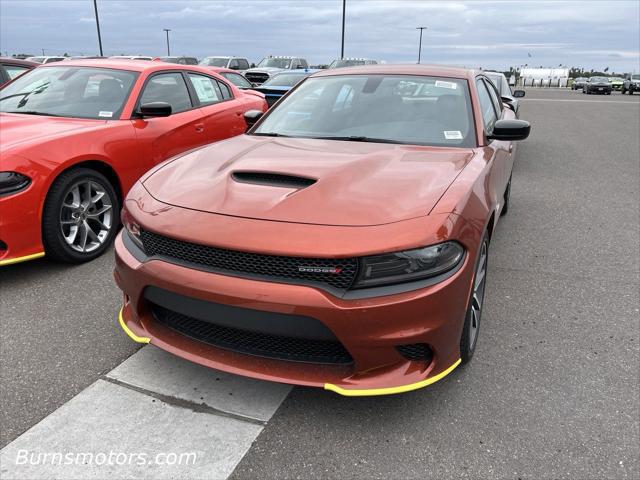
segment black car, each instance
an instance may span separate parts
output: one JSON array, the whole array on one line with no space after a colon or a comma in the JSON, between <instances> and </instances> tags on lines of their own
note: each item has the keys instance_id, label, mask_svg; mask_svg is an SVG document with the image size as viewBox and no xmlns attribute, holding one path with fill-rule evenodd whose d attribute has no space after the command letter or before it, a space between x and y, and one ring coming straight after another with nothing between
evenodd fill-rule
<instances>
[{"instance_id":1,"label":"black car","mask_svg":"<svg viewBox=\"0 0 640 480\"><path fill-rule=\"evenodd\" d=\"M514 110L517 118L519 115L519 103L518 98L524 97L526 92L523 90L518 90L512 91L510 86L504 74L497 72L485 72L485 75L489 77L489 78L495 86L504 103Z\"/></svg>"},{"instance_id":2,"label":"black car","mask_svg":"<svg viewBox=\"0 0 640 480\"><path fill-rule=\"evenodd\" d=\"M583 89L588 79L589 78L583 77L577 77L573 82L571 87L573 91L574 90Z\"/></svg>"},{"instance_id":3,"label":"black car","mask_svg":"<svg viewBox=\"0 0 640 480\"><path fill-rule=\"evenodd\" d=\"M583 93L590 94L605 94L610 95L612 91L612 86L607 77L593 76L595 77L590 77L583 87Z\"/></svg>"},{"instance_id":4,"label":"black car","mask_svg":"<svg viewBox=\"0 0 640 480\"><path fill-rule=\"evenodd\" d=\"M621 93L624 94L627 92L631 95L635 92L640 91L640 74L629 74L626 75L621 88Z\"/></svg>"}]
</instances>

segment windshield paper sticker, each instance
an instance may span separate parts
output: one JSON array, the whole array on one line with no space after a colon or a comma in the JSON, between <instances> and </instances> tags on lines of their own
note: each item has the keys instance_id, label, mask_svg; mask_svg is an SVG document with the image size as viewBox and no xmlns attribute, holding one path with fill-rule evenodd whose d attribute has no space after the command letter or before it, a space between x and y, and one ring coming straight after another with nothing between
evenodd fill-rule
<instances>
[{"instance_id":1,"label":"windshield paper sticker","mask_svg":"<svg viewBox=\"0 0 640 480\"><path fill-rule=\"evenodd\" d=\"M445 81L437 80L435 83L435 87L439 87L443 88L452 89L454 90L457 89L457 83Z\"/></svg>"},{"instance_id":2,"label":"windshield paper sticker","mask_svg":"<svg viewBox=\"0 0 640 480\"><path fill-rule=\"evenodd\" d=\"M461 140L463 137L461 132L459 131L445 131L443 132L446 140Z\"/></svg>"},{"instance_id":3,"label":"windshield paper sticker","mask_svg":"<svg viewBox=\"0 0 640 480\"><path fill-rule=\"evenodd\" d=\"M99 112L98 116L101 117L108 118L112 118L113 114L113 112L109 111L99 111Z\"/></svg>"}]
</instances>

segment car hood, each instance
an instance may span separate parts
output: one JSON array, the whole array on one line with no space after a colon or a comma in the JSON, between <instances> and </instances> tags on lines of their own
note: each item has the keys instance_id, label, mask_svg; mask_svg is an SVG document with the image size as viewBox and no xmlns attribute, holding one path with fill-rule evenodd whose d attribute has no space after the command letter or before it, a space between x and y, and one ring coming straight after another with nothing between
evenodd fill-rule
<instances>
[{"instance_id":1,"label":"car hood","mask_svg":"<svg viewBox=\"0 0 640 480\"><path fill-rule=\"evenodd\" d=\"M273 67L267 67L261 68L263 67L259 68L254 68L246 70L245 73L263 73L272 74L284 71L285 69Z\"/></svg>"},{"instance_id":2,"label":"car hood","mask_svg":"<svg viewBox=\"0 0 640 480\"><path fill-rule=\"evenodd\" d=\"M365 226L386 224L427 215L473 155L472 149L444 148L308 139L277 138L242 135L189 153L166 164L144 180L143 185L153 197L164 203L190 209L232 216L286 222L343 226ZM262 183L247 183L247 178L239 179L239 175L252 175L256 172L301 177L313 181L309 186L282 186L278 181L284 178L268 178Z\"/></svg>"},{"instance_id":3,"label":"car hood","mask_svg":"<svg viewBox=\"0 0 640 480\"><path fill-rule=\"evenodd\" d=\"M95 128L99 126L103 126L106 122L101 120L62 118L36 115L31 115L0 113L0 126L2 142L0 144L0 150L4 152L17 147L30 145L36 142L49 140L72 132L77 134L79 130L87 129L87 130Z\"/></svg>"}]
</instances>

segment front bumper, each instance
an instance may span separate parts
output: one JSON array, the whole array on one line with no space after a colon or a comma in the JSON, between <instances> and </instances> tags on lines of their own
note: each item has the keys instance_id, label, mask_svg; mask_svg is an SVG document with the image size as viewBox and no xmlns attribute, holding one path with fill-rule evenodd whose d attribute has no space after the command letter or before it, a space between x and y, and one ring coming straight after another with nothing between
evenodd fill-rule
<instances>
[{"instance_id":1,"label":"front bumper","mask_svg":"<svg viewBox=\"0 0 640 480\"><path fill-rule=\"evenodd\" d=\"M124 293L124 304L119 316L120 323L133 340L143 343L151 343L175 355L214 369L270 381L325 388L343 395L355 396L393 394L424 387L446 376L460 363L459 344L475 260L471 255L466 255L462 265L454 274L442 282L413 291L384 296L343 300L315 287L279 283L227 276L186 267L155 259L139 261L126 246L121 231L116 240L116 259L115 280ZM255 356L207 344L178 333L157 320L145 292L150 286L192 299L264 312L298 315L318 320L339 340L353 358L353 363L340 365L291 361ZM408 360L396 348L408 344L428 344L432 353L430 361Z\"/></svg>"},{"instance_id":2,"label":"front bumper","mask_svg":"<svg viewBox=\"0 0 640 480\"><path fill-rule=\"evenodd\" d=\"M0 197L0 266L26 261L44 256L44 250L41 237L41 220L39 206L41 202L41 194L33 181L26 189L11 195Z\"/></svg>"}]
</instances>

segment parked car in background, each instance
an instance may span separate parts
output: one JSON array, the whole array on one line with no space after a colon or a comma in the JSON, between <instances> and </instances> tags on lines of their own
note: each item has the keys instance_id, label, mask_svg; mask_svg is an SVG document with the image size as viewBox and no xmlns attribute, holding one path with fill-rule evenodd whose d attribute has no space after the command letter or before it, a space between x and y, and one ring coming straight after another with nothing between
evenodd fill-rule
<instances>
[{"instance_id":1,"label":"parked car in background","mask_svg":"<svg viewBox=\"0 0 640 480\"><path fill-rule=\"evenodd\" d=\"M58 62L63 61L67 59L67 57L61 56L35 56L31 57L28 57L26 60L41 64L44 64Z\"/></svg>"},{"instance_id":2,"label":"parked car in background","mask_svg":"<svg viewBox=\"0 0 640 480\"><path fill-rule=\"evenodd\" d=\"M198 59L194 57L180 56L164 56L162 57L157 57L157 60L162 61L168 63L180 64L185 65L198 65Z\"/></svg>"},{"instance_id":3,"label":"parked car in background","mask_svg":"<svg viewBox=\"0 0 640 480\"><path fill-rule=\"evenodd\" d=\"M341 59L336 59L332 61L328 68L336 68L356 66L370 65L374 65L380 63L376 60L361 58L343 58Z\"/></svg>"},{"instance_id":4,"label":"parked car in background","mask_svg":"<svg viewBox=\"0 0 640 480\"><path fill-rule=\"evenodd\" d=\"M39 63L7 57L0 57L0 86L1 86L16 78L34 68L40 65Z\"/></svg>"},{"instance_id":5,"label":"parked car in background","mask_svg":"<svg viewBox=\"0 0 640 480\"><path fill-rule=\"evenodd\" d=\"M115 280L124 293L118 322L134 341L150 344L207 367L265 380L317 387L350 396L381 395L411 391L436 382L473 357L482 319L490 241L501 216L508 211L515 141L527 138L531 126L503 105L493 85L482 72L424 65L382 65L325 70L307 78L271 109L246 134L188 153L147 173L130 191L123 209L123 228L116 241ZM245 114L251 123L260 113Z\"/></svg>"},{"instance_id":6,"label":"parked car in background","mask_svg":"<svg viewBox=\"0 0 640 480\"><path fill-rule=\"evenodd\" d=\"M583 89L583 88L586 83L588 79L589 78L583 77L578 77L576 78L575 78L571 86L572 90L574 90Z\"/></svg>"},{"instance_id":7,"label":"parked car in background","mask_svg":"<svg viewBox=\"0 0 640 480\"><path fill-rule=\"evenodd\" d=\"M133 55L115 55L117 56L113 56L107 57L111 59L130 60L137 60L152 61L153 57L149 56Z\"/></svg>"},{"instance_id":8,"label":"parked car in background","mask_svg":"<svg viewBox=\"0 0 640 480\"><path fill-rule=\"evenodd\" d=\"M622 88L624 81L624 79L620 77L609 77L608 79L611 85L613 90L620 91Z\"/></svg>"},{"instance_id":9,"label":"parked car in background","mask_svg":"<svg viewBox=\"0 0 640 480\"><path fill-rule=\"evenodd\" d=\"M621 90L621 93L624 94L628 92L631 96L634 92L640 91L640 74L626 74Z\"/></svg>"},{"instance_id":10,"label":"parked car in background","mask_svg":"<svg viewBox=\"0 0 640 480\"><path fill-rule=\"evenodd\" d=\"M253 88L255 90L264 94L267 102L270 107L296 85L301 81L319 70L306 69L302 70L286 71L274 75L261 85Z\"/></svg>"},{"instance_id":11,"label":"parked car in background","mask_svg":"<svg viewBox=\"0 0 640 480\"><path fill-rule=\"evenodd\" d=\"M243 133L248 128L242 113L249 111L266 111L267 105L263 95L257 92L239 90L231 82L202 67L129 60L85 60L43 65L28 72L0 90L0 129L2 133L0 178L0 265L43 256L69 262L80 262L90 260L103 253L115 237L123 197L142 174L162 161L191 149Z\"/></svg>"},{"instance_id":12,"label":"parked car in background","mask_svg":"<svg viewBox=\"0 0 640 480\"><path fill-rule=\"evenodd\" d=\"M524 90L518 90L512 91L511 87L504 74L497 72L486 71L485 73L495 86L504 103L514 110L517 118L519 117L519 102L518 98L524 97L526 93Z\"/></svg>"},{"instance_id":13,"label":"parked car in background","mask_svg":"<svg viewBox=\"0 0 640 480\"><path fill-rule=\"evenodd\" d=\"M232 83L238 88L242 90L246 90L254 88L252 84L240 73L237 71L219 67L204 67L220 75L225 78Z\"/></svg>"},{"instance_id":14,"label":"parked car in background","mask_svg":"<svg viewBox=\"0 0 640 480\"><path fill-rule=\"evenodd\" d=\"M612 90L612 87L607 77L594 76L589 78L585 83L583 87L583 93L590 94L611 94Z\"/></svg>"},{"instance_id":15,"label":"parked car in background","mask_svg":"<svg viewBox=\"0 0 640 480\"><path fill-rule=\"evenodd\" d=\"M103 59L108 57L103 56L95 55L93 56L74 56L68 57L65 59L70 60L82 60L99 59Z\"/></svg>"},{"instance_id":16,"label":"parked car in background","mask_svg":"<svg viewBox=\"0 0 640 480\"><path fill-rule=\"evenodd\" d=\"M240 71L244 72L250 68L250 64L248 60L242 57L228 56L209 56L200 61L200 65L204 66L226 68L232 70Z\"/></svg>"},{"instance_id":17,"label":"parked car in background","mask_svg":"<svg viewBox=\"0 0 640 480\"><path fill-rule=\"evenodd\" d=\"M304 58L287 56L267 56L256 67L248 70L244 73L245 77L254 85L260 85L277 73L286 70L292 70L308 68L308 63Z\"/></svg>"}]
</instances>

